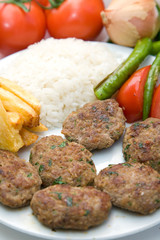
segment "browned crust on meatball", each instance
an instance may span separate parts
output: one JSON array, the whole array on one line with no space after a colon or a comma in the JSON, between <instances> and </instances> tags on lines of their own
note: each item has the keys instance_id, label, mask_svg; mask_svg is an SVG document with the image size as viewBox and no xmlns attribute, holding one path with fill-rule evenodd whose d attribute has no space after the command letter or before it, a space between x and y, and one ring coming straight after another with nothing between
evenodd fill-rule
<instances>
[{"instance_id":1,"label":"browned crust on meatball","mask_svg":"<svg viewBox=\"0 0 160 240\"><path fill-rule=\"evenodd\" d=\"M52 229L62 228L63 229L72 229L85 230L90 227L98 225L108 218L109 210L110 212L111 206L110 197L105 193L98 190L92 187L74 187L67 185L54 185L39 191L35 193L31 202L31 207L35 216L37 217L40 222Z\"/></svg>"},{"instance_id":2,"label":"browned crust on meatball","mask_svg":"<svg viewBox=\"0 0 160 240\"><path fill-rule=\"evenodd\" d=\"M153 212L160 207L160 174L149 166L139 163L121 163L116 165L112 165L100 171L99 175L95 179L95 188L102 190L110 195L112 203L116 206L136 212L143 214L149 214Z\"/></svg>"},{"instance_id":3,"label":"browned crust on meatball","mask_svg":"<svg viewBox=\"0 0 160 240\"><path fill-rule=\"evenodd\" d=\"M3 204L12 208L17 208L22 207L28 205L34 193L39 190L42 182L36 170L35 169L30 163L25 161L26 160L21 159L13 153L8 151L2 150L0 150L0 202Z\"/></svg>"},{"instance_id":4,"label":"browned crust on meatball","mask_svg":"<svg viewBox=\"0 0 160 240\"><path fill-rule=\"evenodd\" d=\"M160 172L160 119L153 118L149 118L144 121L136 122L126 129L123 142L123 154L126 161L137 161L143 163L148 164L155 169Z\"/></svg>"},{"instance_id":5,"label":"browned crust on meatball","mask_svg":"<svg viewBox=\"0 0 160 240\"><path fill-rule=\"evenodd\" d=\"M94 179L96 175L96 169L94 164L91 158L92 154L83 146L79 144L72 142L68 142L60 136L52 135L41 139L35 144L31 150L30 161L35 167L39 173L42 180L44 187L49 186L55 184L68 184L74 186L80 186L93 185Z\"/></svg>"},{"instance_id":6,"label":"browned crust on meatball","mask_svg":"<svg viewBox=\"0 0 160 240\"><path fill-rule=\"evenodd\" d=\"M116 140L118 140L123 133L125 126L125 118L122 111L115 99L108 99L102 101L98 100L93 103L87 103L81 108L75 112L72 112L66 119L63 124L62 132L69 141L77 142L85 146L88 150L101 149L110 147Z\"/></svg>"}]
</instances>

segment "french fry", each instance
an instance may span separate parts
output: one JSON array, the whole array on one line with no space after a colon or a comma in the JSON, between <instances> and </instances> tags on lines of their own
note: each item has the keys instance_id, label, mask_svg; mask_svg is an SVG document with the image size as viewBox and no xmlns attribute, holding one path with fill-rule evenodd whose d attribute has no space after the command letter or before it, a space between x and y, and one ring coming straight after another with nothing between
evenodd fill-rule
<instances>
[{"instance_id":1,"label":"french fry","mask_svg":"<svg viewBox=\"0 0 160 240\"><path fill-rule=\"evenodd\" d=\"M38 135L33 132L40 132L49 130L43 124L39 122L40 108L40 104L38 100L33 96L15 83L7 79L0 77L0 149L8 150L13 152L17 152L20 148L24 146L28 146L34 143L38 139Z\"/></svg>"},{"instance_id":2,"label":"french fry","mask_svg":"<svg viewBox=\"0 0 160 240\"><path fill-rule=\"evenodd\" d=\"M0 149L8 150L13 152L17 152L24 144L22 139L19 133L19 131L14 128L11 124L9 120L8 115L1 101L0 102Z\"/></svg>"},{"instance_id":3,"label":"french fry","mask_svg":"<svg viewBox=\"0 0 160 240\"><path fill-rule=\"evenodd\" d=\"M46 126L41 123L36 127L31 128L27 129L33 132L41 132L49 130L48 129Z\"/></svg>"},{"instance_id":4,"label":"french fry","mask_svg":"<svg viewBox=\"0 0 160 240\"><path fill-rule=\"evenodd\" d=\"M20 131L20 134L24 143L25 146L28 146L34 143L35 143L38 138L38 136L34 133L31 132L24 128L23 127Z\"/></svg>"},{"instance_id":5,"label":"french fry","mask_svg":"<svg viewBox=\"0 0 160 240\"><path fill-rule=\"evenodd\" d=\"M39 125L39 116L32 107L31 107L18 97L12 93L2 88L0 88L0 98L5 109L8 111L12 112L16 112L22 115L24 122L24 126L27 127L34 127L38 125Z\"/></svg>"},{"instance_id":6,"label":"french fry","mask_svg":"<svg viewBox=\"0 0 160 240\"><path fill-rule=\"evenodd\" d=\"M38 100L31 94L27 91L25 90L14 82L9 80L2 77L0 77L0 87L12 93L22 100L27 104L31 106L36 112L39 116L40 112L40 104Z\"/></svg>"},{"instance_id":7,"label":"french fry","mask_svg":"<svg viewBox=\"0 0 160 240\"><path fill-rule=\"evenodd\" d=\"M22 127L24 120L23 122L23 118L19 113L15 112L7 112L8 117L11 124L15 129L20 130Z\"/></svg>"}]
</instances>

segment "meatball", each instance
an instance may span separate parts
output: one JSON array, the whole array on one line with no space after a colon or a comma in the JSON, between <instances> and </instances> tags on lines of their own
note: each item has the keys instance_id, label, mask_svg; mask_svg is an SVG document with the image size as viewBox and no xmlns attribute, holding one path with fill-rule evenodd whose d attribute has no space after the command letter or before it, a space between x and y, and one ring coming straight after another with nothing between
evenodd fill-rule
<instances>
[{"instance_id":1,"label":"meatball","mask_svg":"<svg viewBox=\"0 0 160 240\"><path fill-rule=\"evenodd\" d=\"M143 214L149 214L153 212L160 207L160 174L152 168L150 166L139 163L121 163L116 165L112 165L100 171L99 175L95 179L95 188L102 190L110 195L111 201L115 206L130 210L130 211L137 212Z\"/></svg>"},{"instance_id":2,"label":"meatball","mask_svg":"<svg viewBox=\"0 0 160 240\"><path fill-rule=\"evenodd\" d=\"M39 190L42 182L37 172L33 166L28 162L25 162L25 160L21 159L13 153L8 151L2 150L0 150L0 202L3 204L12 208L16 208L28 205L34 193Z\"/></svg>"},{"instance_id":3,"label":"meatball","mask_svg":"<svg viewBox=\"0 0 160 240\"><path fill-rule=\"evenodd\" d=\"M73 142L69 142L64 139L61 136L51 135L41 139L35 144L31 150L30 158L30 162L34 165L39 173L42 180L43 186L47 187L54 184L68 184L74 186L79 186L92 185L96 174L96 169L94 164L91 158L92 154L83 146L79 144Z\"/></svg>"},{"instance_id":4,"label":"meatball","mask_svg":"<svg viewBox=\"0 0 160 240\"><path fill-rule=\"evenodd\" d=\"M101 149L110 147L116 140L118 140L123 133L125 126L125 118L122 111L115 99L109 99L102 101L98 100L92 103L88 103L86 104L76 112L72 112L66 119L63 124L62 132L69 141L73 141L81 144L85 146L88 150Z\"/></svg>"},{"instance_id":5,"label":"meatball","mask_svg":"<svg viewBox=\"0 0 160 240\"><path fill-rule=\"evenodd\" d=\"M109 210L110 212L111 206L110 197L105 193L98 190L92 187L74 187L67 185L55 185L46 188L35 193L32 199L31 203L31 207L35 216L37 216L38 220L44 224L52 229L56 229L60 228L65 229L72 229L85 230L90 227L98 225L108 218Z\"/></svg>"},{"instance_id":6,"label":"meatball","mask_svg":"<svg viewBox=\"0 0 160 240\"><path fill-rule=\"evenodd\" d=\"M127 128L124 136L123 145L123 154L126 161L137 161L143 163L148 164L159 172L160 172L160 119L153 118L149 118L144 121L133 123L130 127Z\"/></svg>"}]
</instances>

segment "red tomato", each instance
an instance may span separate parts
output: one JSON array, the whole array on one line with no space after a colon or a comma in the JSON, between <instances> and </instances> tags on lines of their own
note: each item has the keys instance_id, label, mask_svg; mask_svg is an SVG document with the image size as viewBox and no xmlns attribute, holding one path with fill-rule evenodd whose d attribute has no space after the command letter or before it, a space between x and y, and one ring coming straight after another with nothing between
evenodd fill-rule
<instances>
[{"instance_id":1,"label":"red tomato","mask_svg":"<svg viewBox=\"0 0 160 240\"><path fill-rule=\"evenodd\" d=\"M151 117L158 118L160 119L160 84L155 90L154 94L153 95L151 110L150 115Z\"/></svg>"},{"instance_id":2,"label":"red tomato","mask_svg":"<svg viewBox=\"0 0 160 240\"><path fill-rule=\"evenodd\" d=\"M39 5L32 1L30 2L32 3L25 3L25 5L28 9L30 6L30 11L26 12L15 4L1 3L0 4L0 52L5 56L25 48L29 45L39 41L44 37L46 26L45 16L43 11Z\"/></svg>"},{"instance_id":3,"label":"red tomato","mask_svg":"<svg viewBox=\"0 0 160 240\"><path fill-rule=\"evenodd\" d=\"M100 32L103 26L102 21L100 14L101 11L104 10L104 5L102 0L65 0L60 6L60 7L45 11L47 20L47 27L49 32L52 37L58 38L62 38L73 37L80 38L86 40L93 40Z\"/></svg>"},{"instance_id":4,"label":"red tomato","mask_svg":"<svg viewBox=\"0 0 160 240\"><path fill-rule=\"evenodd\" d=\"M117 96L117 100L119 104L122 108L125 116L127 120L127 122L131 122L130 123L141 119L142 118L143 106L143 98L144 86L147 79L148 73L150 69L151 65L147 66L138 70L134 73L132 75L122 86L119 91Z\"/></svg>"}]
</instances>

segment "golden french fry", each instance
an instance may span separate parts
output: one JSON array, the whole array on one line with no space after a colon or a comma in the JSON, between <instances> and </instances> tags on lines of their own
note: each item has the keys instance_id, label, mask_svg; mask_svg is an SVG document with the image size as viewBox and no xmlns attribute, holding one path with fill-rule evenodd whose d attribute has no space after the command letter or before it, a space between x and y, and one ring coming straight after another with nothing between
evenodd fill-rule
<instances>
[{"instance_id":1,"label":"golden french fry","mask_svg":"<svg viewBox=\"0 0 160 240\"><path fill-rule=\"evenodd\" d=\"M2 88L0 88L0 98L5 109L8 111L12 112L16 112L20 114L23 118L24 122L24 126L29 127L34 127L38 125L39 125L39 116L32 107L31 107L18 97L12 93Z\"/></svg>"},{"instance_id":2,"label":"golden french fry","mask_svg":"<svg viewBox=\"0 0 160 240\"><path fill-rule=\"evenodd\" d=\"M24 120L23 122L23 118L19 113L15 112L7 112L8 117L11 124L15 129L20 130L22 127Z\"/></svg>"},{"instance_id":3,"label":"golden french fry","mask_svg":"<svg viewBox=\"0 0 160 240\"><path fill-rule=\"evenodd\" d=\"M41 132L49 130L48 129L46 126L41 123L36 127L31 128L27 129L33 132Z\"/></svg>"},{"instance_id":4,"label":"golden french fry","mask_svg":"<svg viewBox=\"0 0 160 240\"><path fill-rule=\"evenodd\" d=\"M20 134L24 143L25 146L28 146L34 143L35 143L38 138L38 136L34 133L31 132L24 128L23 127L20 131Z\"/></svg>"},{"instance_id":5,"label":"golden french fry","mask_svg":"<svg viewBox=\"0 0 160 240\"><path fill-rule=\"evenodd\" d=\"M40 104L38 100L31 94L27 91L25 90L14 82L9 80L2 77L0 77L0 87L12 93L22 100L27 104L31 106L37 113L39 116L40 112Z\"/></svg>"},{"instance_id":6,"label":"golden french fry","mask_svg":"<svg viewBox=\"0 0 160 240\"><path fill-rule=\"evenodd\" d=\"M1 101L0 102L0 149L8 150L13 152L17 152L24 144L22 139L19 133L19 131L14 128L11 124L9 120L8 115Z\"/></svg>"}]
</instances>

